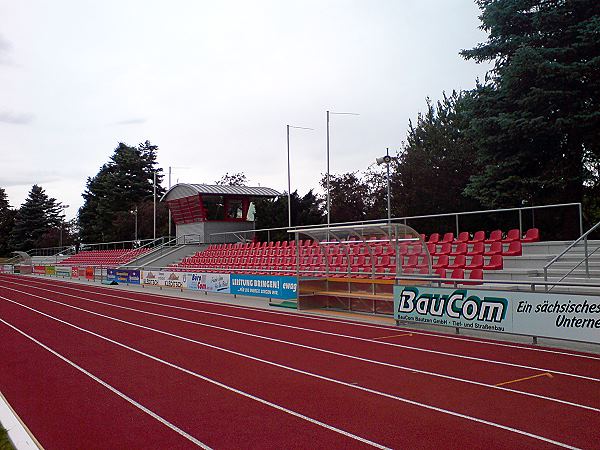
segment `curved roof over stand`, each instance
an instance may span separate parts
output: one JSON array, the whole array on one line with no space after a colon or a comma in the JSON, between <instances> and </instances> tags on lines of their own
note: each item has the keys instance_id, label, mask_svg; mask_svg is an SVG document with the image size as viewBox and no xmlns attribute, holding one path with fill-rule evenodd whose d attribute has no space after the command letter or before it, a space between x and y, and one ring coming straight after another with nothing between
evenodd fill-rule
<instances>
[{"instance_id":1,"label":"curved roof over stand","mask_svg":"<svg viewBox=\"0 0 600 450\"><path fill-rule=\"evenodd\" d=\"M162 201L175 200L200 194L203 195L221 195L230 196L253 197L275 197L283 195L274 189L263 187L234 186L224 185L216 185L198 184L178 183L166 192L160 200Z\"/></svg>"}]
</instances>

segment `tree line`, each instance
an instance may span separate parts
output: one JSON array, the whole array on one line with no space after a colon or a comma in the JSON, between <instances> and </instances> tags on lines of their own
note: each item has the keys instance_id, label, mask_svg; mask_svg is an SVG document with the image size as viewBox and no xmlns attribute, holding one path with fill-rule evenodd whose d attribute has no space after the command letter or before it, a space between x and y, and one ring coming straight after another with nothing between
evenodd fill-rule
<instances>
[{"instance_id":1,"label":"tree line","mask_svg":"<svg viewBox=\"0 0 600 450\"><path fill-rule=\"evenodd\" d=\"M480 28L489 35L486 41L459 53L466 60L493 64L484 80L477 80L475 89L443 93L438 101L426 100L424 111L409 122L407 136L392 161L390 176L392 217L582 201L588 225L600 220L600 9L596 0L476 0L480 10ZM58 233L63 229L63 242L102 242L132 239L134 214L138 219L138 237L145 238L152 236L152 198L154 173L159 197L166 191L161 186L163 175L156 162L157 147L146 141L136 146L119 143L110 159L94 177L88 178L77 220L65 224L60 202L47 196L40 186L34 185L27 199L19 209L11 209L4 190L0 188L0 255L14 250L58 244ZM330 175L331 222L341 222L384 218L387 213L386 180L382 167L370 167L360 171ZM291 193L292 225L323 224L326 213L325 196L311 189L305 194ZM256 228L287 227L287 195L273 199L256 201ZM217 184L247 184L244 173L224 174ZM159 236L167 233L167 209L159 202L158 211ZM575 218L564 220L560 216L555 218L559 228ZM326 179L314 180L324 189Z\"/></svg>"}]
</instances>

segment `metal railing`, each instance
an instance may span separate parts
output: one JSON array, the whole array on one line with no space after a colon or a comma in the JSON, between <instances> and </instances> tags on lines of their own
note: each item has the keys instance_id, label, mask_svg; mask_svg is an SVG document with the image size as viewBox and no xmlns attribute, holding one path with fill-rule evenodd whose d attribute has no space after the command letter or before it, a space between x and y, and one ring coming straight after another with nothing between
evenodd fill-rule
<instances>
[{"instance_id":1,"label":"metal railing","mask_svg":"<svg viewBox=\"0 0 600 450\"><path fill-rule=\"evenodd\" d=\"M594 225L594 226L584 233L576 240L568 246L565 250L555 257L548 263L544 267L544 280L548 282L548 271L551 266L560 260L569 252L583 240L584 252L584 256L581 261L566 273L559 281L562 281L582 264L585 264L585 270L586 278L590 278L589 258L599 250L600 246L596 247L590 254L588 247L588 236L593 232L600 227L600 222Z\"/></svg>"},{"instance_id":2,"label":"metal railing","mask_svg":"<svg viewBox=\"0 0 600 450\"><path fill-rule=\"evenodd\" d=\"M507 212L518 212L518 227L521 234L523 234L523 212L544 209L571 207L576 207L578 212L579 234L583 234L583 220L582 205L579 201L572 203L566 203L546 205L496 209L458 212L411 216L397 217L391 218L391 222L401 222L406 226L408 221L422 219L433 219L445 217L455 217L455 231L457 236L460 232L460 217L465 216L491 214ZM299 230L325 226L322 224L301 226L268 228L230 232L225 232L211 233L208 240L212 243L218 243L213 237L226 235L239 237L240 242L247 233L267 232L267 241L270 241L270 233L276 231ZM332 227L350 225L365 225L387 221L387 217L383 219L377 219L335 223L330 224Z\"/></svg>"}]
</instances>

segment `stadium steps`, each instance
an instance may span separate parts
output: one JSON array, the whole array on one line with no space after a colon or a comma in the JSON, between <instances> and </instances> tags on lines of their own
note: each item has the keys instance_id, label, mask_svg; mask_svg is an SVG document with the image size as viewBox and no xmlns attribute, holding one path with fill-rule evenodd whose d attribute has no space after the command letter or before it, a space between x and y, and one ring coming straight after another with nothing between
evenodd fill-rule
<instances>
[{"instance_id":1,"label":"stadium steps","mask_svg":"<svg viewBox=\"0 0 600 450\"><path fill-rule=\"evenodd\" d=\"M159 247L140 258L132 263L128 264L127 267L133 267L137 268L148 267L166 267L172 264L179 263L184 258L206 249L209 245L195 244L181 244L171 247Z\"/></svg>"}]
</instances>

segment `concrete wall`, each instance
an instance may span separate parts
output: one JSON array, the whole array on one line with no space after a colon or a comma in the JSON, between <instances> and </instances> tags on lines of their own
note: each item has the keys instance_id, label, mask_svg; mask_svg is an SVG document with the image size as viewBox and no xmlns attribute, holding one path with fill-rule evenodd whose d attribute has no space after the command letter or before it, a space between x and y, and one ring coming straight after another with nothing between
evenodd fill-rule
<instances>
[{"instance_id":1,"label":"concrete wall","mask_svg":"<svg viewBox=\"0 0 600 450\"><path fill-rule=\"evenodd\" d=\"M220 235L211 237L212 233L245 231L254 230L255 226L254 222L217 221L211 221L209 222L199 222L188 224L178 224L176 227L176 235L178 238L186 235L192 235L187 238L186 242L191 241L196 241L203 243L239 242L238 238L232 235ZM250 238L252 237L249 232L246 237Z\"/></svg>"}]
</instances>

